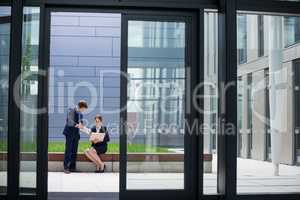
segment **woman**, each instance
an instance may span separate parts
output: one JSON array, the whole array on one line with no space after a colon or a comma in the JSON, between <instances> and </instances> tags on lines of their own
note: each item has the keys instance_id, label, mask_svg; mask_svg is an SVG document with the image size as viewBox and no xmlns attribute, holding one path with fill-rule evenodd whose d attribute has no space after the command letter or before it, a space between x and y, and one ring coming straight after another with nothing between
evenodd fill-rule
<instances>
[{"instance_id":1,"label":"woman","mask_svg":"<svg viewBox=\"0 0 300 200\"><path fill-rule=\"evenodd\" d=\"M85 155L96 165L96 173L103 173L105 170L105 165L100 156L101 154L105 154L107 151L107 142L111 141L106 127L102 125L103 120L102 116L98 115L96 115L95 120L95 126L91 128L91 132L94 133L105 133L105 135L103 139L103 141L96 143L92 143L91 148L90 148L85 151Z\"/></svg>"}]
</instances>

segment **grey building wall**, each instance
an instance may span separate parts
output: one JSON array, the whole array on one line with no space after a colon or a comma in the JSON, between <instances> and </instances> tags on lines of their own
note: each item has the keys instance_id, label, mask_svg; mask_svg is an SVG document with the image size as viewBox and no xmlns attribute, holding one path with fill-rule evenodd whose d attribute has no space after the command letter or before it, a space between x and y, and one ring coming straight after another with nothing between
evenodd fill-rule
<instances>
[{"instance_id":1,"label":"grey building wall","mask_svg":"<svg viewBox=\"0 0 300 200\"><path fill-rule=\"evenodd\" d=\"M111 112L119 109L120 85L119 75L120 67L120 29L121 21L120 14L100 13L52 13L51 20L51 38L50 61L49 101L49 140L61 140L63 137L62 132L65 121L67 109L75 106L80 99L84 99L89 103L89 108L86 114L84 114L85 122L89 127L94 123L94 117L98 112L104 116L105 124L111 128L111 134L113 135L119 132L114 128L119 126L119 112Z\"/></svg>"},{"instance_id":2,"label":"grey building wall","mask_svg":"<svg viewBox=\"0 0 300 200\"><path fill-rule=\"evenodd\" d=\"M243 76L241 81L243 85L241 93L242 95L242 103L241 110L237 111L240 112L242 112L242 125L240 134L241 134L240 140L239 140L241 148L240 151L240 156L243 158L248 158L249 154L249 148L250 150L249 143L249 134L251 131L249 128L249 121L247 117L249 115L248 112L249 112L248 105L248 95L249 95L247 91L248 87L247 88L248 83L247 76Z\"/></svg>"},{"instance_id":3,"label":"grey building wall","mask_svg":"<svg viewBox=\"0 0 300 200\"><path fill-rule=\"evenodd\" d=\"M282 139L282 143L281 162L285 164L295 164L295 147L294 106L293 71L293 62L300 58L300 43L296 43L292 45L286 46L283 50L283 68L282 75L285 81L284 92L285 97L283 107L282 119L284 120L284 136ZM257 15L247 15L247 62L239 65L238 68L238 76L244 80L247 75L251 75L256 88L260 86L257 86L258 82L262 83L265 82L263 75L266 69L268 71L268 37L269 29L267 21L268 16L264 16L264 55L261 57L258 56L258 38L257 34L258 30L257 19ZM259 160L265 160L267 152L266 129L265 122L259 119L259 115L266 115L266 102L265 90L260 90L253 93L253 110L258 114L252 115L252 145L251 158ZM242 157L247 157L246 153L249 152L249 137L242 135L241 148L240 152ZM246 94L243 98L243 110L238 111L242 113L242 127L248 127L248 115L244 110L248 111L246 101ZM286 39L288 33L285 29L283 36ZM244 81L244 86L247 86Z\"/></svg>"},{"instance_id":4,"label":"grey building wall","mask_svg":"<svg viewBox=\"0 0 300 200\"><path fill-rule=\"evenodd\" d=\"M253 110L257 113L252 115L252 144L253 142L251 153L252 158L259 160L265 160L266 158L266 123L265 119L266 113L266 109L265 105L266 105L265 75L265 71L261 70L263 71L253 72L252 75L252 79L253 83L257 83L261 84L262 88L253 93Z\"/></svg>"},{"instance_id":5,"label":"grey building wall","mask_svg":"<svg viewBox=\"0 0 300 200\"><path fill-rule=\"evenodd\" d=\"M89 107L87 112L84 116L86 125L91 126L94 122L94 116L98 113L104 116L104 122L110 129L110 134L113 142L117 142L119 135L120 77L120 36L121 14L99 13L53 13L51 17L50 75L49 88L49 141L64 140L62 133L64 127L67 109L75 106L77 102L81 99L87 100ZM158 35L152 35L149 25L143 24L144 26L132 27L136 34L132 32L129 37L128 62L129 67L145 69L145 73L143 82L155 81L158 77L153 77L146 73L147 69L149 70L155 66L164 70L168 69L172 71L179 65L184 63L184 48L176 46L185 44L183 38L176 38L184 29L170 26L166 27L162 26L155 29ZM155 136L155 145L170 146L174 147L183 145L183 135L161 135L159 134ZM145 144L146 138L144 131L138 130L134 137L128 142ZM141 111L128 111L128 115L137 115L136 123L143 124L143 117L145 113ZM169 73L165 78L174 79L179 77L173 77L173 73ZM152 100L144 99L144 103L148 103ZM165 46L153 46L154 40L156 45L161 44ZM159 117L155 117L152 121L154 122ZM172 115L166 122L171 121ZM142 43L135 44L136 40ZM161 92L161 96L167 95ZM127 100L132 100L132 96ZM178 111L178 115L183 114ZM180 122L184 121L180 117ZM167 115L161 112L161 115ZM181 72L179 69L177 73Z\"/></svg>"}]
</instances>

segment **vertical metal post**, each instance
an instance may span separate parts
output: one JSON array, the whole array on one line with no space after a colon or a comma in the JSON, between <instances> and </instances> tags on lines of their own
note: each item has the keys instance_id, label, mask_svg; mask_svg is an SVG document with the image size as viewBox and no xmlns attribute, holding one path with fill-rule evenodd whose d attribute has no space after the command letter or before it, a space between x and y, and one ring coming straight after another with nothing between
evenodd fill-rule
<instances>
[{"instance_id":1,"label":"vertical metal post","mask_svg":"<svg viewBox=\"0 0 300 200\"><path fill-rule=\"evenodd\" d=\"M121 25L121 75L120 79L121 81L120 94L121 92L120 99L120 106L121 110L120 115L120 157L119 161L120 169L119 177L120 183L120 199L124 199L123 194L124 196L126 191L127 163L127 136L126 132L127 114L127 78L123 75L127 74L128 49L127 45L128 41L128 19L125 13L122 14Z\"/></svg>"},{"instance_id":2,"label":"vertical metal post","mask_svg":"<svg viewBox=\"0 0 300 200\"><path fill-rule=\"evenodd\" d=\"M17 199L19 192L19 184L20 162L20 112L19 108L17 104L21 99L14 99L14 92L20 93L18 91L14 91L14 86L17 80L21 73L22 55L22 34L23 12L23 5L22 0L12 0L11 19L11 32L10 47L9 82L9 91L8 110L9 108L8 117L8 176L8 199Z\"/></svg>"},{"instance_id":3,"label":"vertical metal post","mask_svg":"<svg viewBox=\"0 0 300 200\"><path fill-rule=\"evenodd\" d=\"M197 82L197 86L201 84L203 85L205 79L204 60L204 22L204 9L202 9L197 13L199 13L198 22L197 20L198 28L196 33L195 31L193 36L197 38L199 38L197 44L198 44L196 48L192 46L192 49L198 49L197 53L198 53L199 57L197 61L198 63L192 68L198 71L196 72L198 78L196 78ZM193 151L200 152L195 154L198 158L198 173L195 174L198 176L198 184L196 189L198 192L198 198L196 199L201 199L203 195L203 187L204 163L204 131L202 128L198 134L197 132L198 138L198 142L196 145L196 149ZM204 113L197 113L197 119L198 119L200 123L198 124L203 124L204 122ZM204 99L200 97L199 104L200 110L204 111ZM200 92L200 96L204 96L204 89L202 86L199 92ZM194 24L191 25L194 27ZM193 53L192 56L194 55Z\"/></svg>"},{"instance_id":4,"label":"vertical metal post","mask_svg":"<svg viewBox=\"0 0 300 200\"><path fill-rule=\"evenodd\" d=\"M38 87L38 109L42 112L38 114L37 123L37 171L37 195L38 199L42 200L47 199L48 189L48 79L49 57L50 35L50 12L46 8L43 2L40 7L40 13L39 50L39 59L38 64L39 68Z\"/></svg>"},{"instance_id":5,"label":"vertical metal post","mask_svg":"<svg viewBox=\"0 0 300 200\"><path fill-rule=\"evenodd\" d=\"M218 144L218 192L225 195L226 199L231 200L236 199L236 187L237 151L237 83L237 51L236 53L237 45L236 41L237 39L236 14L236 0L220 0L219 21L219 31L218 35L219 39L219 92L220 96L219 101L219 121Z\"/></svg>"}]
</instances>

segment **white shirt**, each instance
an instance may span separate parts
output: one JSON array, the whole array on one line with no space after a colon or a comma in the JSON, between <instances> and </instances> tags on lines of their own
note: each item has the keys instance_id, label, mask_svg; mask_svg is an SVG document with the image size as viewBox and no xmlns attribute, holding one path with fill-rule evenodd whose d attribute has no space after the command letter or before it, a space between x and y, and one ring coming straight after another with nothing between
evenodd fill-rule
<instances>
[{"instance_id":1,"label":"white shirt","mask_svg":"<svg viewBox=\"0 0 300 200\"><path fill-rule=\"evenodd\" d=\"M96 127L96 132L99 133L100 133L101 127L100 125L100 127Z\"/></svg>"}]
</instances>

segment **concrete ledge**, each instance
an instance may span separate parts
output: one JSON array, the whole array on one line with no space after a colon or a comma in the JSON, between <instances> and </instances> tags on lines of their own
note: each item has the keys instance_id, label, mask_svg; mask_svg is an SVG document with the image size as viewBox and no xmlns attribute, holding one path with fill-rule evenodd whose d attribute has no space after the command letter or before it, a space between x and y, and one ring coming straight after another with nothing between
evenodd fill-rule
<instances>
[{"instance_id":1,"label":"concrete ledge","mask_svg":"<svg viewBox=\"0 0 300 200\"><path fill-rule=\"evenodd\" d=\"M132 173L183 173L184 171L184 163L182 162L150 162L144 161L146 162L128 162L127 165L127 172ZM92 172L96 169L95 168L94 164L90 162L84 162L81 161L77 162L77 168L79 171L86 172ZM63 166L62 162L56 161L51 161L49 162L48 163L48 170L51 172L59 172L63 171ZM119 172L119 162L105 162L107 169L108 172ZM205 161L204 164L204 173L212 173L212 162Z\"/></svg>"},{"instance_id":2,"label":"concrete ledge","mask_svg":"<svg viewBox=\"0 0 300 200\"><path fill-rule=\"evenodd\" d=\"M184 154L166 153L158 153L150 154L138 153L128 154L127 171L131 173L142 173L140 172L148 173L152 172L159 173L183 173L184 169ZM63 171L63 163L64 153L48 153L48 172L59 172ZM35 153L23 153L21 156L21 167L22 171L35 171L36 167L36 157ZM110 172L119 172L119 154L106 154L101 156L102 160L106 163L107 171ZM91 172L95 170L94 164L87 159L85 155L81 153L82 154L78 154L77 161L77 170L84 172ZM204 173L212 173L212 154L204 154ZM0 161L0 167L2 171L6 171L6 162L3 158L0 153L1 160Z\"/></svg>"},{"instance_id":3,"label":"concrete ledge","mask_svg":"<svg viewBox=\"0 0 300 200\"><path fill-rule=\"evenodd\" d=\"M184 169L184 163L183 165L184 156L183 154L167 153L155 153L151 154L139 153L129 153L127 159L127 171L131 173L147 172L166 173L183 173ZM48 156L49 163L48 168L49 171L58 171L58 172L63 170L62 162L64 157L63 153L49 153ZM105 154L101 156L102 160L106 163L107 171L112 172L119 172L119 154ZM89 172L95 170L95 166L88 160L84 154L79 154L77 157L77 167L79 171L84 171ZM212 154L204 154L204 173L212 173Z\"/></svg>"},{"instance_id":4,"label":"concrete ledge","mask_svg":"<svg viewBox=\"0 0 300 200\"><path fill-rule=\"evenodd\" d=\"M159 161L164 162L174 162L181 161L181 163L184 159L184 154L168 153L129 153L127 156L127 160L130 161L151 161L155 162ZM64 153L53 153L49 152L48 155L48 161L63 161L64 157ZM107 154L101 155L101 158L105 161L119 161L119 154L115 153L109 153ZM36 153L21 153L21 160L24 161L35 161L36 159ZM83 153L79 153L77 157L77 161L89 161ZM212 161L212 154L204 154L203 157L204 161ZM7 159L7 154L5 153L0 153L0 161L6 161Z\"/></svg>"},{"instance_id":5,"label":"concrete ledge","mask_svg":"<svg viewBox=\"0 0 300 200\"><path fill-rule=\"evenodd\" d=\"M145 153L129 153L131 154L127 154L127 161L137 162L137 161L158 162L158 161L163 162L183 162L184 158L184 154L168 153L151 153L153 154ZM101 155L101 159L104 161L119 161L119 154L114 153L111 153L107 154ZM64 153L49 153L48 156L48 160L51 161L63 161L64 157ZM80 153L82 154L78 154L77 159L77 161L89 161L84 154ZM212 154L204 154L204 161L212 161Z\"/></svg>"}]
</instances>

